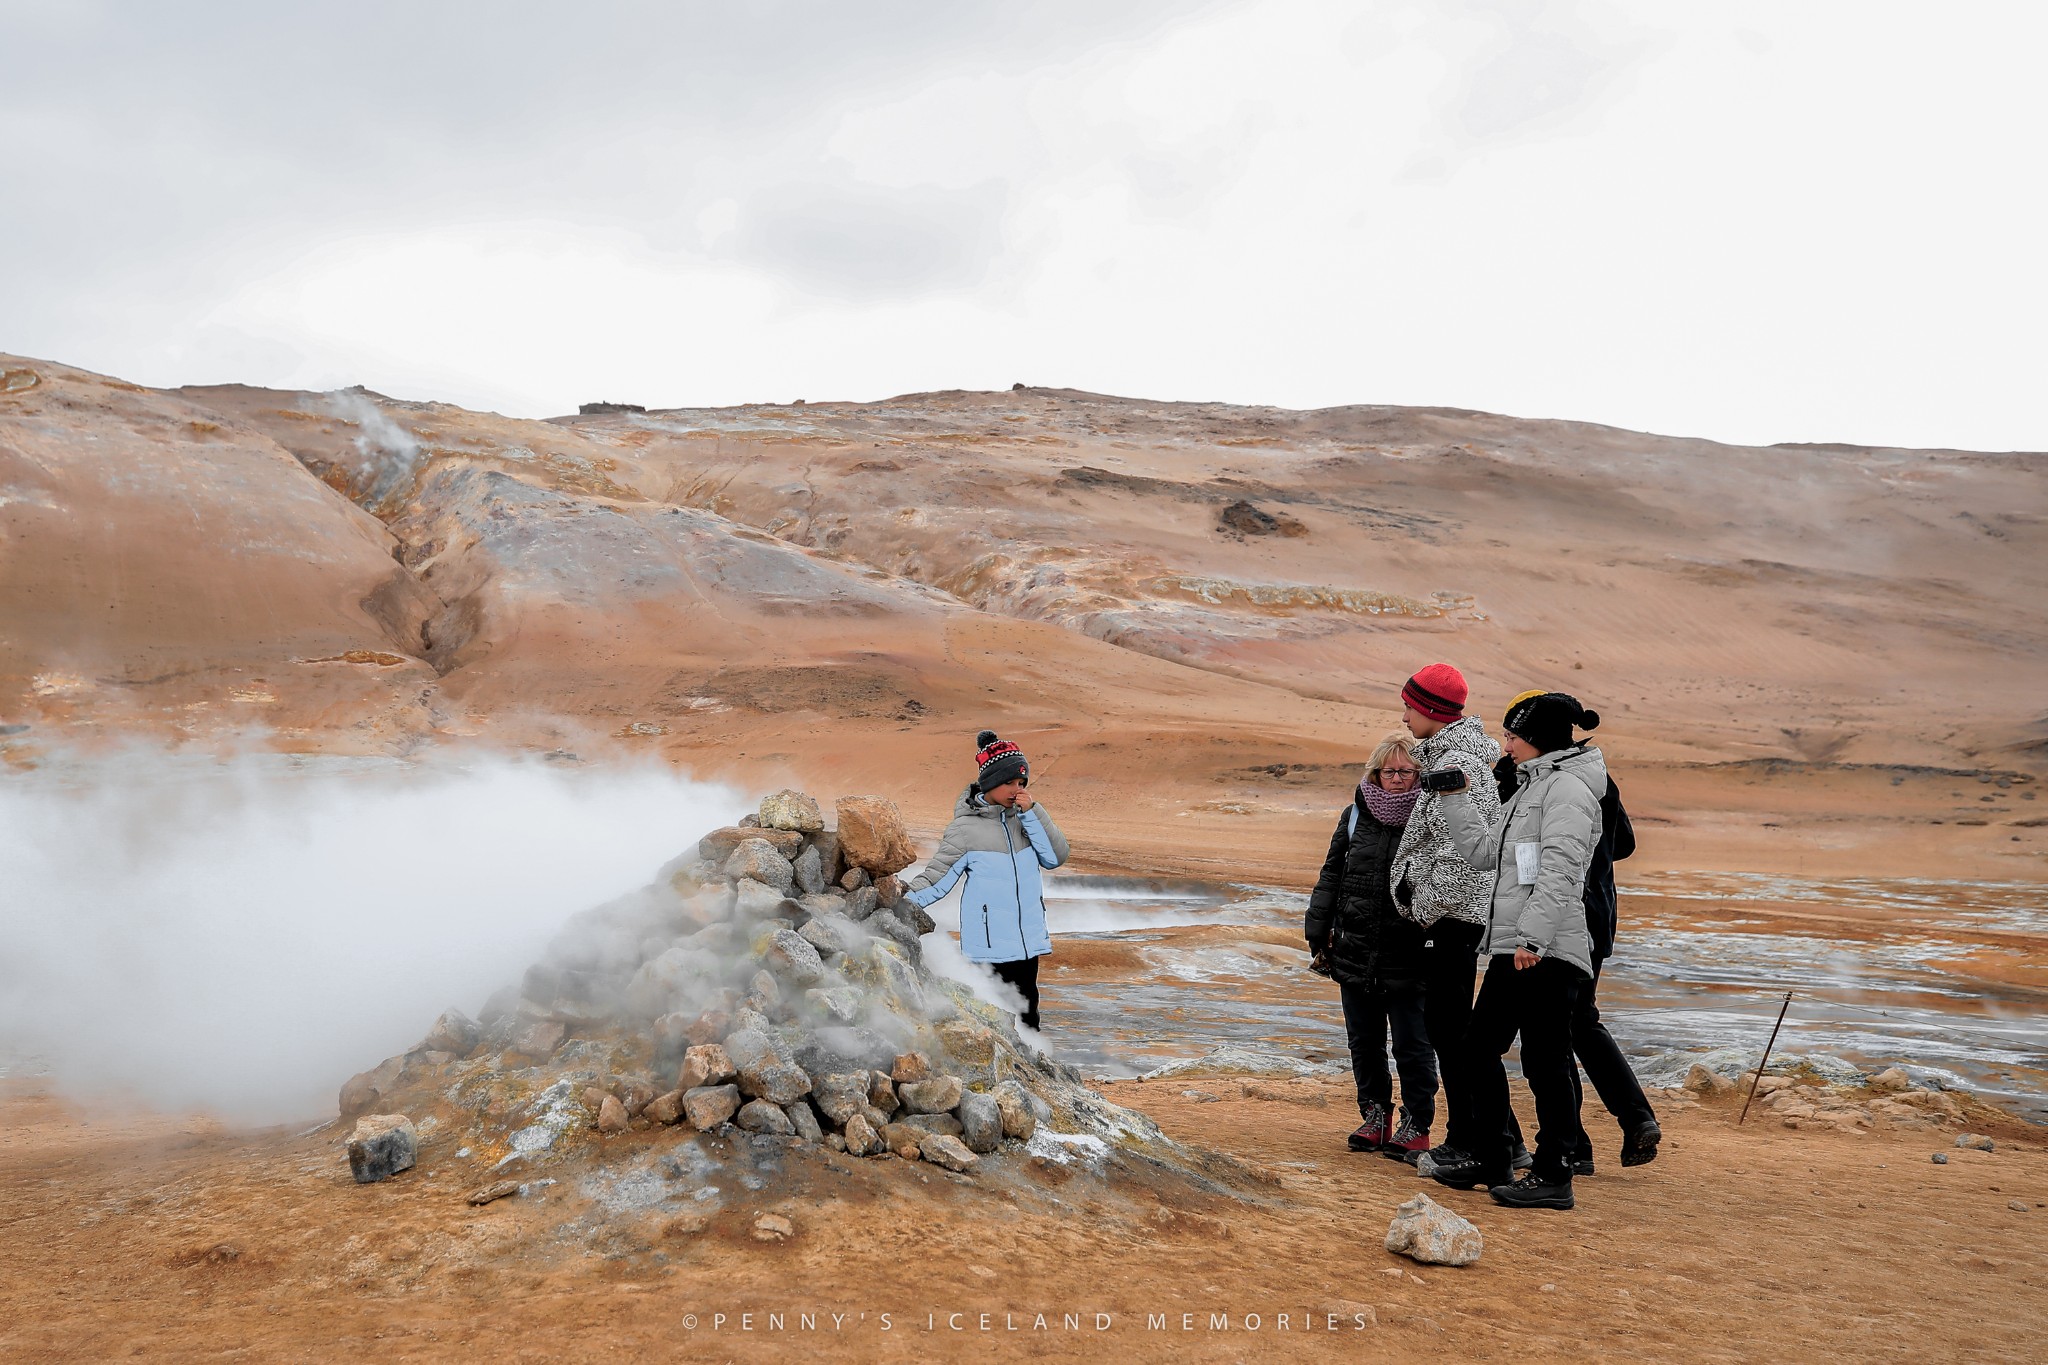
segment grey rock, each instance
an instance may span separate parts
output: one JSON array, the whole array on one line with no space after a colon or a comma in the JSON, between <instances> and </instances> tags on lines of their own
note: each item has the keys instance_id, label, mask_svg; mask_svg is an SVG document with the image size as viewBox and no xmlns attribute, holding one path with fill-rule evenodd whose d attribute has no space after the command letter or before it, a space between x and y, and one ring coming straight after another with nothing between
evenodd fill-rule
<instances>
[{"instance_id":1,"label":"grey rock","mask_svg":"<svg viewBox=\"0 0 2048 1365\"><path fill-rule=\"evenodd\" d=\"M907 921L917 935L921 936L935 932L937 927L935 921L921 908L901 901L893 912Z\"/></svg>"},{"instance_id":2,"label":"grey rock","mask_svg":"<svg viewBox=\"0 0 2048 1365\"><path fill-rule=\"evenodd\" d=\"M878 909L862 921L868 929L913 950L920 948L918 931L894 911Z\"/></svg>"},{"instance_id":3,"label":"grey rock","mask_svg":"<svg viewBox=\"0 0 2048 1365\"><path fill-rule=\"evenodd\" d=\"M408 1117L401 1114L365 1115L359 1119L347 1143L347 1155L352 1175L357 1183L372 1183L383 1180L414 1166L417 1158L418 1138L416 1130Z\"/></svg>"},{"instance_id":4,"label":"grey rock","mask_svg":"<svg viewBox=\"0 0 2048 1365\"><path fill-rule=\"evenodd\" d=\"M814 1077L813 1098L820 1112L833 1124L842 1126L860 1114L867 1101L869 1072L840 1072Z\"/></svg>"},{"instance_id":5,"label":"grey rock","mask_svg":"<svg viewBox=\"0 0 2048 1365\"><path fill-rule=\"evenodd\" d=\"M879 1132L892 1122L892 1114L877 1108L869 1103L862 1108L861 1115Z\"/></svg>"},{"instance_id":6,"label":"grey rock","mask_svg":"<svg viewBox=\"0 0 2048 1365\"><path fill-rule=\"evenodd\" d=\"M792 863L795 886L807 895L821 894L830 884L824 873L821 854L813 847L804 849Z\"/></svg>"},{"instance_id":7,"label":"grey rock","mask_svg":"<svg viewBox=\"0 0 2048 1365\"><path fill-rule=\"evenodd\" d=\"M893 1114L899 1107L899 1102L891 1075L879 1070L870 1070L867 1098L868 1103L886 1114Z\"/></svg>"},{"instance_id":8,"label":"grey rock","mask_svg":"<svg viewBox=\"0 0 2048 1365\"><path fill-rule=\"evenodd\" d=\"M1004 1124L995 1098L989 1094L969 1092L963 1094L955 1112L963 1130L962 1137L969 1149L979 1155L995 1151L1004 1137Z\"/></svg>"},{"instance_id":9,"label":"grey rock","mask_svg":"<svg viewBox=\"0 0 2048 1365\"><path fill-rule=\"evenodd\" d=\"M838 884L846 869L839 835L836 831L824 830L806 835L806 846L817 850L820 855L821 869L828 883Z\"/></svg>"},{"instance_id":10,"label":"grey rock","mask_svg":"<svg viewBox=\"0 0 2048 1365\"><path fill-rule=\"evenodd\" d=\"M844 1137L846 1151L857 1156L875 1156L886 1150L880 1131L862 1114L855 1114L846 1123Z\"/></svg>"},{"instance_id":11,"label":"grey rock","mask_svg":"<svg viewBox=\"0 0 2048 1365\"><path fill-rule=\"evenodd\" d=\"M810 1092L810 1078L789 1056L786 1044L773 1035L744 1028L729 1036L724 1046L738 1076L738 1084L744 1094L769 1100L777 1105L790 1103Z\"/></svg>"},{"instance_id":12,"label":"grey rock","mask_svg":"<svg viewBox=\"0 0 2048 1365\"><path fill-rule=\"evenodd\" d=\"M871 889L874 883L867 870L857 867L847 869L838 880L838 884L849 893L854 893L864 889Z\"/></svg>"},{"instance_id":13,"label":"grey rock","mask_svg":"<svg viewBox=\"0 0 2048 1365\"><path fill-rule=\"evenodd\" d=\"M789 1136L794 1134L795 1130L787 1113L780 1105L763 1098L756 1098L741 1107L735 1120L739 1127L751 1132Z\"/></svg>"},{"instance_id":14,"label":"grey rock","mask_svg":"<svg viewBox=\"0 0 2048 1365\"><path fill-rule=\"evenodd\" d=\"M917 1147L925 1160L956 1172L965 1173L971 1172L978 1166L978 1157L956 1137L941 1133L926 1134Z\"/></svg>"},{"instance_id":15,"label":"grey rock","mask_svg":"<svg viewBox=\"0 0 2048 1365\"><path fill-rule=\"evenodd\" d=\"M481 1038L481 1026L459 1009L450 1008L439 1017L419 1046L425 1050L448 1052L460 1057L466 1055Z\"/></svg>"},{"instance_id":16,"label":"grey rock","mask_svg":"<svg viewBox=\"0 0 2048 1365\"><path fill-rule=\"evenodd\" d=\"M825 824L819 802L801 791L786 789L764 799L757 814L760 828L810 833L823 830Z\"/></svg>"},{"instance_id":17,"label":"grey rock","mask_svg":"<svg viewBox=\"0 0 2048 1365\"><path fill-rule=\"evenodd\" d=\"M2024 1200L2014 1199L2008 1201L2007 1207L2011 1210L2019 1212L2025 1212L2029 1211L2030 1207Z\"/></svg>"},{"instance_id":18,"label":"grey rock","mask_svg":"<svg viewBox=\"0 0 2048 1365\"><path fill-rule=\"evenodd\" d=\"M1035 1133L1038 1121L1030 1102L1031 1097L1020 1082L1009 1077L992 1088L991 1094L999 1113L1003 1136L1027 1142Z\"/></svg>"},{"instance_id":19,"label":"grey rock","mask_svg":"<svg viewBox=\"0 0 2048 1365\"><path fill-rule=\"evenodd\" d=\"M535 1019L513 1036L509 1050L534 1058L543 1059L552 1055L566 1039L568 1031L566 1025L555 1019Z\"/></svg>"},{"instance_id":20,"label":"grey rock","mask_svg":"<svg viewBox=\"0 0 2048 1365\"><path fill-rule=\"evenodd\" d=\"M392 1057L370 1070L356 1075L343 1085L339 1099L340 1117L348 1118L363 1114L376 1106L384 1094L389 1093L397 1084L404 1070L404 1057Z\"/></svg>"},{"instance_id":21,"label":"grey rock","mask_svg":"<svg viewBox=\"0 0 2048 1365\"><path fill-rule=\"evenodd\" d=\"M960 1120L952 1113L936 1114L911 1114L900 1118L900 1123L923 1132L935 1132L957 1137L962 1136L965 1130Z\"/></svg>"},{"instance_id":22,"label":"grey rock","mask_svg":"<svg viewBox=\"0 0 2048 1365\"><path fill-rule=\"evenodd\" d=\"M763 956L769 968L779 977L799 987L814 986L826 976L824 966L817 949L797 932L785 929L776 931Z\"/></svg>"},{"instance_id":23,"label":"grey rock","mask_svg":"<svg viewBox=\"0 0 2048 1365\"><path fill-rule=\"evenodd\" d=\"M904 1108L912 1113L942 1113L952 1111L960 1102L963 1090L960 1078L952 1076L942 1076L898 1085L898 1094Z\"/></svg>"},{"instance_id":24,"label":"grey rock","mask_svg":"<svg viewBox=\"0 0 2048 1365\"><path fill-rule=\"evenodd\" d=\"M797 1137L812 1142L822 1142L823 1130L817 1115L807 1101L800 1099L784 1105L784 1110Z\"/></svg>"},{"instance_id":25,"label":"grey rock","mask_svg":"<svg viewBox=\"0 0 2048 1365\"><path fill-rule=\"evenodd\" d=\"M751 878L742 878L735 883L734 914L742 919L759 920L775 916L788 901L782 891Z\"/></svg>"},{"instance_id":26,"label":"grey rock","mask_svg":"<svg viewBox=\"0 0 2048 1365\"><path fill-rule=\"evenodd\" d=\"M1946 1153L1937 1151L1931 1155L1931 1161L1935 1164L1949 1164L1949 1158Z\"/></svg>"},{"instance_id":27,"label":"grey rock","mask_svg":"<svg viewBox=\"0 0 2048 1365\"><path fill-rule=\"evenodd\" d=\"M740 1092L734 1084L694 1088L685 1092L683 1098L683 1110L693 1127L701 1131L708 1131L731 1120L741 1106Z\"/></svg>"},{"instance_id":28,"label":"grey rock","mask_svg":"<svg viewBox=\"0 0 2048 1365\"><path fill-rule=\"evenodd\" d=\"M837 1023L847 1025L855 1024L861 1018L862 1004L859 992L850 987L843 986L826 989L813 988L805 993L805 1000L820 1013Z\"/></svg>"},{"instance_id":29,"label":"grey rock","mask_svg":"<svg viewBox=\"0 0 2048 1365\"><path fill-rule=\"evenodd\" d=\"M818 914L797 932L823 957L847 953L859 945L865 937L851 919L836 913Z\"/></svg>"},{"instance_id":30,"label":"grey rock","mask_svg":"<svg viewBox=\"0 0 2048 1365\"><path fill-rule=\"evenodd\" d=\"M856 922L862 922L871 917L879 907L879 898L873 886L862 886L850 892L847 898L845 912L848 918Z\"/></svg>"},{"instance_id":31,"label":"grey rock","mask_svg":"<svg viewBox=\"0 0 2048 1365\"><path fill-rule=\"evenodd\" d=\"M1464 1218L1436 1203L1425 1194L1418 1194L1398 1207L1388 1229L1384 1244L1387 1251L1405 1255L1421 1263L1461 1266L1477 1262L1483 1250L1483 1237L1478 1228Z\"/></svg>"},{"instance_id":32,"label":"grey rock","mask_svg":"<svg viewBox=\"0 0 2048 1365\"><path fill-rule=\"evenodd\" d=\"M823 893L804 895L796 902L809 917L825 916L843 916L846 908L846 898L840 893L828 891Z\"/></svg>"},{"instance_id":33,"label":"grey rock","mask_svg":"<svg viewBox=\"0 0 2048 1365\"><path fill-rule=\"evenodd\" d=\"M786 895L794 888L795 881L793 864L766 839L750 838L740 842L724 865L723 872L727 877L735 879L750 879L773 888Z\"/></svg>"},{"instance_id":34,"label":"grey rock","mask_svg":"<svg viewBox=\"0 0 2048 1365\"><path fill-rule=\"evenodd\" d=\"M1977 1150L1985 1152L1993 1152L1995 1145L1993 1139L1986 1135L1966 1132L1957 1136L1954 1145L1958 1148Z\"/></svg>"}]
</instances>

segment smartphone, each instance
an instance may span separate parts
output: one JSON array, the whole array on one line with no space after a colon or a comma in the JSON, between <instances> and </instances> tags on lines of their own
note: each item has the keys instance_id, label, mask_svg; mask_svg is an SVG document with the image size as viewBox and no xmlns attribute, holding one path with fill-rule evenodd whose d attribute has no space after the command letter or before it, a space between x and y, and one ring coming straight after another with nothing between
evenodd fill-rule
<instances>
[{"instance_id":1,"label":"smartphone","mask_svg":"<svg viewBox=\"0 0 2048 1365\"><path fill-rule=\"evenodd\" d=\"M1425 773L1420 780L1420 785L1423 790L1436 793L1454 792L1464 790L1468 784L1465 774L1456 768L1452 768Z\"/></svg>"}]
</instances>

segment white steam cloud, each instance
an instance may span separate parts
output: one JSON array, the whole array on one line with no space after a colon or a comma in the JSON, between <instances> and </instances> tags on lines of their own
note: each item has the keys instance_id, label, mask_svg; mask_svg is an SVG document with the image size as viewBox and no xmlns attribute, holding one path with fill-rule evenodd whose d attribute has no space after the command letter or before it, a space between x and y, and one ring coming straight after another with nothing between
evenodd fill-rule
<instances>
[{"instance_id":1,"label":"white steam cloud","mask_svg":"<svg viewBox=\"0 0 2048 1365\"><path fill-rule=\"evenodd\" d=\"M743 804L737 793L656 767L586 770L496 755L418 764L255 754L224 760L131 749L113 757L62 760L0 781L0 1064L40 1063L64 1090L269 1122L331 1116L342 1080L419 1041L440 1011L454 1004L473 1014L494 989L517 981L570 914L648 883L660 867Z\"/></svg>"}]
</instances>

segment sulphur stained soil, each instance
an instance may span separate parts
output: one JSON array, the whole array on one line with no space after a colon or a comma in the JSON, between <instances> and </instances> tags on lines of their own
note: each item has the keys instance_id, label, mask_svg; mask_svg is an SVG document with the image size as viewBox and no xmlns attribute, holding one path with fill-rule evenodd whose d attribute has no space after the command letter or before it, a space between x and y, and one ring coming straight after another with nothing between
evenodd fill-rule
<instances>
[{"instance_id":1,"label":"sulphur stained soil","mask_svg":"<svg viewBox=\"0 0 2048 1365\"><path fill-rule=\"evenodd\" d=\"M1183 1076L1106 1086L1113 1101L1147 1112L1177 1139L1235 1155L1266 1173L1256 1193L1199 1195L1176 1181L1168 1204L1134 1171L1108 1184L1081 1164L1012 1155L971 1180L912 1162L777 1152L784 1179L753 1204L701 1217L684 1204L649 1210L570 1180L472 1207L472 1181L432 1162L377 1186L350 1181L338 1133L242 1132L108 1106L69 1106L17 1080L0 1101L0 1356L23 1359L324 1358L582 1360L613 1351L708 1359L766 1359L819 1350L840 1358L1248 1359L1322 1356L1750 1360L1786 1355L1998 1360L2031 1358L2048 1323L2048 1156L2038 1131L1977 1110L1994 1152L1956 1148L1952 1131L1794 1132L1767 1114L1736 1127L1739 1098L1664 1101L1666 1141L1654 1165L1622 1171L1605 1118L1589 1113L1601 1161L1571 1213L1507 1212L1480 1194L1442 1190L1383 1157L1349 1154L1342 1141L1353 1120L1347 1081ZM1411 1263L1379 1246L1394 1207L1420 1189L1475 1221L1486 1238L1480 1263L1457 1270ZM710 1139L664 1130L609 1138L605 1161L621 1169Z\"/></svg>"}]
</instances>

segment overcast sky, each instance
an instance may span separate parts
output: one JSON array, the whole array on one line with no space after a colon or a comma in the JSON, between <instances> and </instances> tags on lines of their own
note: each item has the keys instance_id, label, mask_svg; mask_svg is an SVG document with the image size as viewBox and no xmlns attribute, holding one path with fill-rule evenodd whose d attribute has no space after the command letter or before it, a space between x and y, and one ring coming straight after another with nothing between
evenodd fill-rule
<instances>
[{"instance_id":1,"label":"overcast sky","mask_svg":"<svg viewBox=\"0 0 2048 1365\"><path fill-rule=\"evenodd\" d=\"M663 406L844 398L1023 382L1143 396L1317 406L1356 403L1442 404L1760 443L1793 439L2048 450L2048 334L2046 5L1837 3L1280 2L612 4L0 1L0 347L160 385L230 381L319 390L349 384L523 415L552 415L599 397Z\"/></svg>"}]
</instances>

